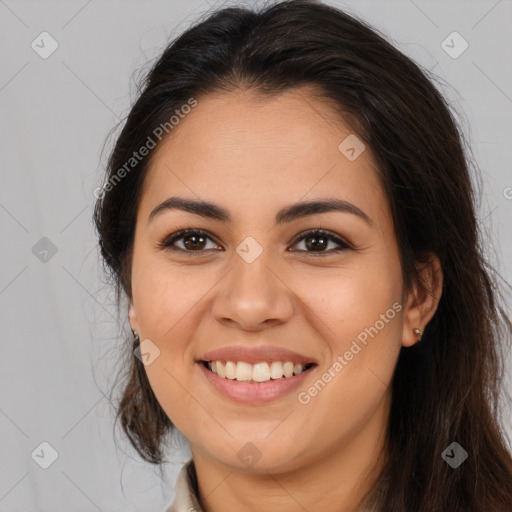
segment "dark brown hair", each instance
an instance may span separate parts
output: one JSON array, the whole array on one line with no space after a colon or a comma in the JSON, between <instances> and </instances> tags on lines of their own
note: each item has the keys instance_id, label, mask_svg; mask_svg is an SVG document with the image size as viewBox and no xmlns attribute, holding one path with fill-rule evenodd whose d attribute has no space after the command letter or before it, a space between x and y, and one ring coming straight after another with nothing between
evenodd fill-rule
<instances>
[{"instance_id":1,"label":"dark brown hair","mask_svg":"<svg viewBox=\"0 0 512 512\"><path fill-rule=\"evenodd\" d=\"M483 256L483 241L475 213L478 197L471 180L469 147L447 103L424 71L400 52L373 28L337 9L313 0L288 0L256 11L244 8L224 8L199 21L171 43L146 75L108 161L107 183L160 126L193 97L198 101L210 93L246 89L269 97L297 87L315 86L374 153L389 202L399 248L405 288L409 290L414 282L423 287L416 267L433 253L439 257L443 272L443 291L438 307L419 344L401 351L392 384L392 405L387 438L390 458L381 476L383 492L371 495L380 510L398 512L470 512L477 511L510 512L512 508L512 459L501 423L501 394L504 354L500 351L510 344L512 326L498 300L502 297L493 269ZM105 267L115 287L118 308L121 296L131 297L131 259L137 210L151 156L143 159L115 185L104 190L96 203L94 217ZM163 461L162 444L174 427L154 396L142 363L133 355L130 341L117 417L134 447L145 460L158 464ZM461 466L453 470L440 456L452 442L458 442L470 455Z\"/></svg>"}]
</instances>

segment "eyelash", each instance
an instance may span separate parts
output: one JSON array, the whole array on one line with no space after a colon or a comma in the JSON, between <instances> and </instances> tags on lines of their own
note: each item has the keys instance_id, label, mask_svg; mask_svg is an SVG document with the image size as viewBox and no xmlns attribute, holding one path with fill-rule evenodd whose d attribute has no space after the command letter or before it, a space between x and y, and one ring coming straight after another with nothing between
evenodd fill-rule
<instances>
[{"instance_id":1,"label":"eyelash","mask_svg":"<svg viewBox=\"0 0 512 512\"><path fill-rule=\"evenodd\" d=\"M308 253L315 257L321 257L345 250L353 250L353 248L345 241L338 236L330 232L320 228L319 228L300 233L294 241L293 245L295 245L312 235L321 235L329 241L333 241L342 247L333 250L317 252L305 250L295 250L290 252ZM161 242L157 244L157 248L175 251L179 251L189 256L195 256L201 254L203 254L208 250L192 251L173 246L176 241L181 239L188 235L199 235L214 241L208 232L200 229L185 229L176 232L166 238Z\"/></svg>"}]
</instances>

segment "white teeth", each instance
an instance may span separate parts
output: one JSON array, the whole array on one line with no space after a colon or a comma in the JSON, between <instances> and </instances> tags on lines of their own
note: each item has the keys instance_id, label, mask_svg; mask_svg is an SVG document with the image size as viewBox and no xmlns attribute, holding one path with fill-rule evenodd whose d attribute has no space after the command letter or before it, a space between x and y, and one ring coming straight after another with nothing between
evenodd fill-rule
<instances>
[{"instance_id":1,"label":"white teeth","mask_svg":"<svg viewBox=\"0 0 512 512\"><path fill-rule=\"evenodd\" d=\"M264 382L270 380L271 377L270 370L268 363L265 362L261 363L257 363L252 366L252 379L257 382Z\"/></svg>"},{"instance_id":2,"label":"white teeth","mask_svg":"<svg viewBox=\"0 0 512 512\"><path fill-rule=\"evenodd\" d=\"M270 363L264 362L253 364L241 361L237 362L230 361L226 361L225 364L221 361L211 361L207 363L210 370L223 378L227 378L231 380L244 381L265 382L271 379L289 378L294 375L298 375L304 371L305 364L296 364L288 361L286 362L274 361Z\"/></svg>"},{"instance_id":3,"label":"white teeth","mask_svg":"<svg viewBox=\"0 0 512 512\"><path fill-rule=\"evenodd\" d=\"M294 367L294 375L297 375L303 372L304 368L304 365L302 364L295 364Z\"/></svg>"},{"instance_id":4,"label":"white teeth","mask_svg":"<svg viewBox=\"0 0 512 512\"><path fill-rule=\"evenodd\" d=\"M236 375L236 365L235 363L231 361L227 361L225 366L225 370L226 378L227 378L231 380L235 379Z\"/></svg>"},{"instance_id":5,"label":"white teeth","mask_svg":"<svg viewBox=\"0 0 512 512\"><path fill-rule=\"evenodd\" d=\"M284 372L282 363L280 362L275 361L271 363L271 365L270 370L272 379L276 379L280 378L284 376Z\"/></svg>"},{"instance_id":6,"label":"white teeth","mask_svg":"<svg viewBox=\"0 0 512 512\"><path fill-rule=\"evenodd\" d=\"M285 362L283 367L284 369L284 376L288 378L293 376L294 368L294 364L291 362Z\"/></svg>"},{"instance_id":7,"label":"white teeth","mask_svg":"<svg viewBox=\"0 0 512 512\"><path fill-rule=\"evenodd\" d=\"M219 361L217 361L216 364L217 374L221 377L226 377L225 370L225 366Z\"/></svg>"},{"instance_id":8,"label":"white teeth","mask_svg":"<svg viewBox=\"0 0 512 512\"><path fill-rule=\"evenodd\" d=\"M252 378L252 365L248 363L244 362L238 362L236 366L236 372L235 376L236 380L241 381L250 381Z\"/></svg>"}]
</instances>

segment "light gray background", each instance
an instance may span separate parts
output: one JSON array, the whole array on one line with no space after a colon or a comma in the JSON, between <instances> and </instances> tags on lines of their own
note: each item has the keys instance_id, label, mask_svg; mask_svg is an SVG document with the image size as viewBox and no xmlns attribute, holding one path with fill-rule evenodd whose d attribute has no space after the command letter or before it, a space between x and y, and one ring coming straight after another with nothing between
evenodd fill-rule
<instances>
[{"instance_id":1,"label":"light gray background","mask_svg":"<svg viewBox=\"0 0 512 512\"><path fill-rule=\"evenodd\" d=\"M109 130L126 115L134 95L134 72L160 53L167 41L187 27L199 14L217 4L197 0L175 1L42 1L0 0L0 70L1 148L0 227L1 231L0 302L2 337L0 404L0 511L161 511L172 501L175 475L189 456L188 447L184 443L166 468L165 484L155 469L140 461L122 435L114 442L112 412L104 395L110 388L119 343L112 294L103 284L98 267L99 256L91 220L94 188L100 184L105 157L99 155ZM464 126L484 175L484 186L480 218L487 234L489 257L505 279L512 281L512 239L509 235L512 216L512 131L511 2L506 0L454 1L329 1L362 17L389 36L400 49L450 84L442 88L458 112L465 116ZM42 59L30 46L43 30L49 32L60 46L48 59ZM58 452L58 459L46 470L36 464L30 454L45 440ZM457 60L446 54L440 43L457 30L470 46ZM48 237L58 251L44 263L32 251L42 237ZM458 39L451 45L460 48Z\"/></svg>"}]
</instances>

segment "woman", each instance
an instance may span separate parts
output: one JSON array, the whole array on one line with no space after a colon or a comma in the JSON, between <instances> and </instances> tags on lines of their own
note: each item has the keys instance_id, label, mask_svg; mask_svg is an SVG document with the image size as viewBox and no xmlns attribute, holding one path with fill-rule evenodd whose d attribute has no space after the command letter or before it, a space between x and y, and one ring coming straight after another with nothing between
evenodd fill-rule
<instances>
[{"instance_id":1,"label":"woman","mask_svg":"<svg viewBox=\"0 0 512 512\"><path fill-rule=\"evenodd\" d=\"M118 304L126 296L128 319L135 338L117 416L135 448L149 463L162 464L166 435L176 427L189 441L192 457L179 474L175 499L168 512L252 510L279 511L512 511L512 464L498 410L502 361L499 342L510 341L511 326L500 307L494 278L481 253L471 180L459 130L443 98L418 67L365 24L332 7L310 0L291 0L256 11L239 8L222 9L185 32L167 48L150 71L113 150L94 214L102 255L116 285Z\"/></svg>"}]
</instances>

